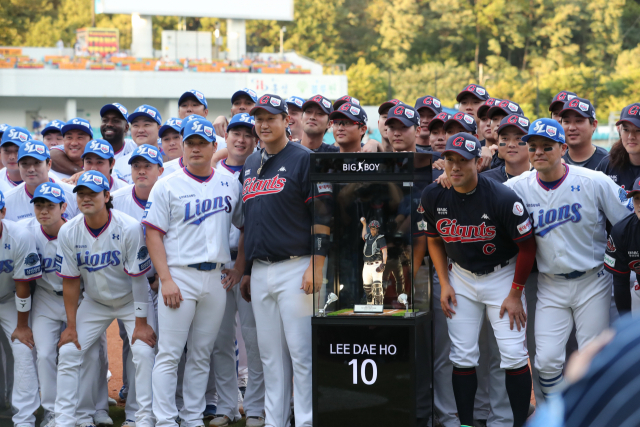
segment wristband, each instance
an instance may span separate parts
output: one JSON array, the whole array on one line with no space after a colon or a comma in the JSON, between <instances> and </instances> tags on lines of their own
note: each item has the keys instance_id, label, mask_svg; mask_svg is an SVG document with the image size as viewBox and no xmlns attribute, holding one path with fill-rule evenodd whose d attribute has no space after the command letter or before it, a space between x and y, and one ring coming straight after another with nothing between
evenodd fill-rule
<instances>
[{"instance_id":1,"label":"wristband","mask_svg":"<svg viewBox=\"0 0 640 427\"><path fill-rule=\"evenodd\" d=\"M247 276L251 276L252 266L253 266L253 262L252 260L250 261L246 261L246 263L244 271L244 275Z\"/></svg>"},{"instance_id":2,"label":"wristband","mask_svg":"<svg viewBox=\"0 0 640 427\"><path fill-rule=\"evenodd\" d=\"M31 309L31 296L30 296L26 298L21 298L17 296L17 293L15 296L15 301L16 307L18 312L29 312Z\"/></svg>"},{"instance_id":3,"label":"wristband","mask_svg":"<svg viewBox=\"0 0 640 427\"><path fill-rule=\"evenodd\" d=\"M313 242L314 248L313 254L327 257L329 252L330 246L330 236L326 234L313 234Z\"/></svg>"},{"instance_id":4,"label":"wristband","mask_svg":"<svg viewBox=\"0 0 640 427\"><path fill-rule=\"evenodd\" d=\"M146 303L134 302L134 309L135 317L142 318L146 318L148 315L148 303Z\"/></svg>"},{"instance_id":5,"label":"wristband","mask_svg":"<svg viewBox=\"0 0 640 427\"><path fill-rule=\"evenodd\" d=\"M524 289L524 285L520 285L513 282L512 285L512 289L519 291L525 290Z\"/></svg>"}]
</instances>

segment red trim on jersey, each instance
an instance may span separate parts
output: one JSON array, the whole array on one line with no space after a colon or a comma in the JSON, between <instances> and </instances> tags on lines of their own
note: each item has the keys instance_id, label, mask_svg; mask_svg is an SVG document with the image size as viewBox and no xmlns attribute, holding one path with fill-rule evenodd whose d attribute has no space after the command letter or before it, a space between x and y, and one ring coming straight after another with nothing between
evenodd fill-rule
<instances>
[{"instance_id":1,"label":"red trim on jersey","mask_svg":"<svg viewBox=\"0 0 640 427\"><path fill-rule=\"evenodd\" d=\"M605 269L622 274L629 274L630 272L630 270L629 270L625 272L617 270L609 266L605 263L604 265Z\"/></svg>"},{"instance_id":2,"label":"red trim on jersey","mask_svg":"<svg viewBox=\"0 0 640 427\"><path fill-rule=\"evenodd\" d=\"M182 169L186 175L198 182L200 183L209 182L212 178L214 176L215 172L213 168L211 168L211 174L204 180L202 180L198 177L189 172L187 168L186 167Z\"/></svg>"},{"instance_id":3,"label":"red trim on jersey","mask_svg":"<svg viewBox=\"0 0 640 427\"><path fill-rule=\"evenodd\" d=\"M560 180L553 188L549 188L540 180L539 176L539 172L536 173L536 179L539 185L544 189L548 191L557 189L564 181L568 175L569 171L569 165L565 164L564 163L565 168L565 172L563 176Z\"/></svg>"},{"instance_id":4,"label":"red trim on jersey","mask_svg":"<svg viewBox=\"0 0 640 427\"><path fill-rule=\"evenodd\" d=\"M143 275L148 272L151 268L151 265L148 267L143 271L137 274L132 274L128 272L126 268L124 268L125 273L132 277L138 277Z\"/></svg>"},{"instance_id":5,"label":"red trim on jersey","mask_svg":"<svg viewBox=\"0 0 640 427\"><path fill-rule=\"evenodd\" d=\"M114 182L112 177L110 175L109 180L110 182L109 191L111 191Z\"/></svg>"},{"instance_id":6,"label":"red trim on jersey","mask_svg":"<svg viewBox=\"0 0 640 427\"><path fill-rule=\"evenodd\" d=\"M135 186L133 186L132 189L132 197L134 201L138 206L144 210L146 206L147 205L142 205L139 201L139 200L143 200L137 197L135 193Z\"/></svg>"},{"instance_id":7,"label":"red trim on jersey","mask_svg":"<svg viewBox=\"0 0 640 427\"><path fill-rule=\"evenodd\" d=\"M94 235L92 231L88 226L86 222L86 217L83 221L85 226L87 230L94 238L98 238L99 236L103 234L110 224L112 217L112 215L110 211L108 211L109 216L108 219L107 223L104 225L102 229L98 235Z\"/></svg>"},{"instance_id":8,"label":"red trim on jersey","mask_svg":"<svg viewBox=\"0 0 640 427\"><path fill-rule=\"evenodd\" d=\"M528 233L512 240L515 242L521 241L524 238L532 234L533 230L533 227Z\"/></svg>"},{"instance_id":9,"label":"red trim on jersey","mask_svg":"<svg viewBox=\"0 0 640 427\"><path fill-rule=\"evenodd\" d=\"M41 273L40 275L31 277L26 279L13 279L14 281L19 282L28 282L33 280L42 278L42 277Z\"/></svg>"},{"instance_id":10,"label":"red trim on jersey","mask_svg":"<svg viewBox=\"0 0 640 427\"><path fill-rule=\"evenodd\" d=\"M182 169L186 168L185 167L184 163L183 162L183 158L182 156L179 160L179 164Z\"/></svg>"},{"instance_id":11,"label":"red trim on jersey","mask_svg":"<svg viewBox=\"0 0 640 427\"><path fill-rule=\"evenodd\" d=\"M166 235L166 232L162 229L146 221L142 221L142 224L146 225L160 232L164 235Z\"/></svg>"},{"instance_id":12,"label":"red trim on jersey","mask_svg":"<svg viewBox=\"0 0 640 427\"><path fill-rule=\"evenodd\" d=\"M56 275L62 278L71 279L77 279L81 277L80 275L78 276L67 276L63 275L60 273L56 271Z\"/></svg>"},{"instance_id":13,"label":"red trim on jersey","mask_svg":"<svg viewBox=\"0 0 640 427\"><path fill-rule=\"evenodd\" d=\"M42 226L41 224L41 227L40 227L43 234L47 239L49 241L57 240L57 236L54 236L48 235Z\"/></svg>"},{"instance_id":14,"label":"red trim on jersey","mask_svg":"<svg viewBox=\"0 0 640 427\"><path fill-rule=\"evenodd\" d=\"M15 187L16 187L22 183L24 181L16 182L12 181L9 176L8 171L6 171L6 176L9 183Z\"/></svg>"},{"instance_id":15,"label":"red trim on jersey","mask_svg":"<svg viewBox=\"0 0 640 427\"><path fill-rule=\"evenodd\" d=\"M225 160L227 159L223 159L221 162L221 165L226 169L233 174L237 173L236 172L228 166L226 165Z\"/></svg>"},{"instance_id":16,"label":"red trim on jersey","mask_svg":"<svg viewBox=\"0 0 640 427\"><path fill-rule=\"evenodd\" d=\"M126 143L125 141L122 146L120 150L116 151L114 151L114 156L120 153L124 150Z\"/></svg>"}]
</instances>

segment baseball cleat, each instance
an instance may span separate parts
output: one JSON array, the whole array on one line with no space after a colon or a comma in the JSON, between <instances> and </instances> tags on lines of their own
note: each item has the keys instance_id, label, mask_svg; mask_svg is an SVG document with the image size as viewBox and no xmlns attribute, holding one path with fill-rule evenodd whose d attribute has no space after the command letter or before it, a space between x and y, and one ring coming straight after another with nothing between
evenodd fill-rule
<instances>
[{"instance_id":1,"label":"baseball cleat","mask_svg":"<svg viewBox=\"0 0 640 427\"><path fill-rule=\"evenodd\" d=\"M126 419L121 426L122 427L135 427L136 425L135 421L128 419Z\"/></svg>"},{"instance_id":2,"label":"baseball cleat","mask_svg":"<svg viewBox=\"0 0 640 427\"><path fill-rule=\"evenodd\" d=\"M110 397L108 397L108 406L117 406L117 401L114 399Z\"/></svg>"},{"instance_id":3,"label":"baseball cleat","mask_svg":"<svg viewBox=\"0 0 640 427\"><path fill-rule=\"evenodd\" d=\"M204 410L203 417L204 419L208 419L213 418L216 414L217 406L215 405L206 405L205 412Z\"/></svg>"},{"instance_id":4,"label":"baseball cleat","mask_svg":"<svg viewBox=\"0 0 640 427\"><path fill-rule=\"evenodd\" d=\"M108 413L104 410L97 410L93 417L95 426L98 427L113 427L113 420L110 418Z\"/></svg>"},{"instance_id":5,"label":"baseball cleat","mask_svg":"<svg viewBox=\"0 0 640 427\"><path fill-rule=\"evenodd\" d=\"M228 416L224 415L220 415L216 416L210 421L209 426L212 427L222 427L229 426L232 421Z\"/></svg>"},{"instance_id":6,"label":"baseball cleat","mask_svg":"<svg viewBox=\"0 0 640 427\"><path fill-rule=\"evenodd\" d=\"M265 426L265 422L264 418L260 417L251 416L246 418L246 422L245 426L248 427L261 427Z\"/></svg>"},{"instance_id":7,"label":"baseball cleat","mask_svg":"<svg viewBox=\"0 0 640 427\"><path fill-rule=\"evenodd\" d=\"M124 401L128 400L127 399L128 393L128 387L124 385L121 388L120 392L119 390L119 398Z\"/></svg>"},{"instance_id":8,"label":"baseball cleat","mask_svg":"<svg viewBox=\"0 0 640 427\"><path fill-rule=\"evenodd\" d=\"M43 421L41 422L40 427L55 427L55 412L45 411L44 418L43 416Z\"/></svg>"}]
</instances>

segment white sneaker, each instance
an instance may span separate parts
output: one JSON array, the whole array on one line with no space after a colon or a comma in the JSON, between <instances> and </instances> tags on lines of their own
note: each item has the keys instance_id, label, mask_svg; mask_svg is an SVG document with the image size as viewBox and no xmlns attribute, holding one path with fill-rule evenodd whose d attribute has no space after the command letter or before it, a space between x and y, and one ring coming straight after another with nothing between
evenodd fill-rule
<instances>
[{"instance_id":1,"label":"white sneaker","mask_svg":"<svg viewBox=\"0 0 640 427\"><path fill-rule=\"evenodd\" d=\"M246 427L261 427L265 426L265 422L264 418L260 417L247 417L246 422Z\"/></svg>"},{"instance_id":2,"label":"white sneaker","mask_svg":"<svg viewBox=\"0 0 640 427\"><path fill-rule=\"evenodd\" d=\"M98 427L113 427L113 420L110 418L108 413L104 410L97 410L93 417L95 426Z\"/></svg>"},{"instance_id":3,"label":"white sneaker","mask_svg":"<svg viewBox=\"0 0 640 427\"><path fill-rule=\"evenodd\" d=\"M224 415L217 415L210 421L209 426L212 427L225 427L229 425L232 421L228 416Z\"/></svg>"},{"instance_id":4,"label":"white sneaker","mask_svg":"<svg viewBox=\"0 0 640 427\"><path fill-rule=\"evenodd\" d=\"M117 405L117 401L114 399L110 397L108 397L108 406L115 406Z\"/></svg>"},{"instance_id":5,"label":"white sneaker","mask_svg":"<svg viewBox=\"0 0 640 427\"><path fill-rule=\"evenodd\" d=\"M53 412L45 411L45 415L42 422L41 421L40 427L55 427L55 413Z\"/></svg>"},{"instance_id":6,"label":"white sneaker","mask_svg":"<svg viewBox=\"0 0 640 427\"><path fill-rule=\"evenodd\" d=\"M121 427L135 427L136 425L135 421L128 419L126 419L123 423Z\"/></svg>"}]
</instances>

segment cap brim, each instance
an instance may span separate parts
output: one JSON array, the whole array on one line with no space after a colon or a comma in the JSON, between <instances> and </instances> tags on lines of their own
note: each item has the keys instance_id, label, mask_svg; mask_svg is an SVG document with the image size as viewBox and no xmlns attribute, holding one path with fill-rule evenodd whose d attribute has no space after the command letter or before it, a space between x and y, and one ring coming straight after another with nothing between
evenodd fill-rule
<instances>
[{"instance_id":1,"label":"cap brim","mask_svg":"<svg viewBox=\"0 0 640 427\"><path fill-rule=\"evenodd\" d=\"M241 96L245 96L250 99L253 103L257 103L257 100L254 100L247 92L243 91L238 91L234 93L231 98L231 102L232 104Z\"/></svg>"},{"instance_id":2,"label":"cap brim","mask_svg":"<svg viewBox=\"0 0 640 427\"><path fill-rule=\"evenodd\" d=\"M476 94L476 93L465 90L464 90L458 94L456 98L456 99L459 103L464 96L464 95L469 94L470 94L478 99L483 100L485 99L481 97Z\"/></svg>"},{"instance_id":3,"label":"cap brim","mask_svg":"<svg viewBox=\"0 0 640 427\"><path fill-rule=\"evenodd\" d=\"M476 133L477 129L474 129L470 127L472 126L466 123L467 122L462 122L452 118L443 123L443 125L445 132L448 125L449 126L454 123L457 123L461 125L467 133L474 134Z\"/></svg>"},{"instance_id":4,"label":"cap brim","mask_svg":"<svg viewBox=\"0 0 640 427\"><path fill-rule=\"evenodd\" d=\"M417 105L413 108L418 112L422 109L428 109L432 111L432 112L436 115L443 111L437 109L430 105L425 105L419 106Z\"/></svg>"},{"instance_id":5,"label":"cap brim","mask_svg":"<svg viewBox=\"0 0 640 427\"><path fill-rule=\"evenodd\" d=\"M136 158L141 158L146 160L150 163L155 164L157 164L162 167L164 165L160 156L157 158L160 160L154 160L148 157L141 155L132 155L128 161L128 164L132 165Z\"/></svg>"},{"instance_id":6,"label":"cap brim","mask_svg":"<svg viewBox=\"0 0 640 427\"><path fill-rule=\"evenodd\" d=\"M280 110L280 109L274 107L263 105L259 105L261 106L256 106L251 109L249 113L251 115L255 115L258 110L264 110L271 114L276 114L274 115L285 113L285 112Z\"/></svg>"},{"instance_id":7,"label":"cap brim","mask_svg":"<svg viewBox=\"0 0 640 427\"><path fill-rule=\"evenodd\" d=\"M46 160L51 158L44 155L42 155L35 153L29 153L18 157L18 161L27 157L31 157L41 161L45 161Z\"/></svg>"},{"instance_id":8,"label":"cap brim","mask_svg":"<svg viewBox=\"0 0 640 427\"><path fill-rule=\"evenodd\" d=\"M507 108L493 105L495 106L490 107L487 112L487 116L490 118L497 113L503 113L507 116L518 113L510 111Z\"/></svg>"},{"instance_id":9,"label":"cap brim","mask_svg":"<svg viewBox=\"0 0 640 427\"><path fill-rule=\"evenodd\" d=\"M350 102L346 100L338 100L334 102L333 106L334 110L336 110L341 106L344 104Z\"/></svg>"},{"instance_id":10,"label":"cap brim","mask_svg":"<svg viewBox=\"0 0 640 427\"><path fill-rule=\"evenodd\" d=\"M326 108L319 102L311 100L308 100L303 104L302 109L303 111L311 105L317 105L321 110L327 114L330 114L334 111L332 111L328 108Z\"/></svg>"},{"instance_id":11,"label":"cap brim","mask_svg":"<svg viewBox=\"0 0 640 427\"><path fill-rule=\"evenodd\" d=\"M345 118L351 120L355 122L359 122L359 119L355 117L347 112L343 111L335 111L329 115L329 120L334 120L338 118Z\"/></svg>"},{"instance_id":12,"label":"cap brim","mask_svg":"<svg viewBox=\"0 0 640 427\"><path fill-rule=\"evenodd\" d=\"M93 191L96 192L107 191L109 190L95 184L89 183L82 183L84 184L79 184L74 187L73 189L73 193L77 192L79 188L84 187L88 188Z\"/></svg>"},{"instance_id":13,"label":"cap brim","mask_svg":"<svg viewBox=\"0 0 640 427\"><path fill-rule=\"evenodd\" d=\"M255 128L254 127L252 124L243 122L235 122L237 123L233 123L229 124L226 130L227 130L227 132L232 129L239 127L245 127L251 129Z\"/></svg>"},{"instance_id":14,"label":"cap brim","mask_svg":"<svg viewBox=\"0 0 640 427\"><path fill-rule=\"evenodd\" d=\"M383 114L383 111L388 110L393 107L397 105L397 104L390 102L385 102L379 106L378 111L379 114ZM333 107L337 109L339 107Z\"/></svg>"},{"instance_id":15,"label":"cap brim","mask_svg":"<svg viewBox=\"0 0 640 427\"><path fill-rule=\"evenodd\" d=\"M46 133L55 131L61 133L61 129L54 126L48 126L50 127L46 127L41 131L41 135L44 136Z\"/></svg>"},{"instance_id":16,"label":"cap brim","mask_svg":"<svg viewBox=\"0 0 640 427\"><path fill-rule=\"evenodd\" d=\"M180 97L178 101L178 105L181 105L186 99L191 98L195 99L196 101L207 108L207 104L201 100L197 98L197 96L190 92L186 92Z\"/></svg>"},{"instance_id":17,"label":"cap brim","mask_svg":"<svg viewBox=\"0 0 640 427\"><path fill-rule=\"evenodd\" d=\"M449 149L450 150L445 150L442 152L442 156L443 156L448 153L455 153L460 155L466 159L469 160L475 158L476 156L469 152L465 150L461 150Z\"/></svg>"},{"instance_id":18,"label":"cap brim","mask_svg":"<svg viewBox=\"0 0 640 427\"><path fill-rule=\"evenodd\" d=\"M445 122L443 120L437 119L432 119L429 123L428 128L431 132L433 126L434 128L436 124L439 124L444 125Z\"/></svg>"},{"instance_id":19,"label":"cap brim","mask_svg":"<svg viewBox=\"0 0 640 427\"><path fill-rule=\"evenodd\" d=\"M486 117L488 112L491 107L492 106L483 105L481 106L480 106L476 114L478 118L482 118Z\"/></svg>"},{"instance_id":20,"label":"cap brim","mask_svg":"<svg viewBox=\"0 0 640 427\"><path fill-rule=\"evenodd\" d=\"M205 136L207 135L202 135L198 133L192 133L184 137L184 133L183 136L183 141L193 136L199 136L212 143L216 142L216 138L213 134L211 137Z\"/></svg>"},{"instance_id":21,"label":"cap brim","mask_svg":"<svg viewBox=\"0 0 640 427\"><path fill-rule=\"evenodd\" d=\"M498 127L497 133L500 134L501 131L509 127L515 127L525 134L526 135L528 134L528 130L526 130L519 125L520 124L507 123Z\"/></svg>"},{"instance_id":22,"label":"cap brim","mask_svg":"<svg viewBox=\"0 0 640 427\"><path fill-rule=\"evenodd\" d=\"M170 129L174 130L179 133L181 133L181 127L177 126L176 127L168 125L165 125L161 126L158 132L158 137L161 138L166 131Z\"/></svg>"},{"instance_id":23,"label":"cap brim","mask_svg":"<svg viewBox=\"0 0 640 427\"><path fill-rule=\"evenodd\" d=\"M550 141L562 144L565 144L565 142L560 141L556 141L556 140L544 135L540 134L529 134L525 135L520 139L524 142L528 142L530 138L535 137L541 137L549 140Z\"/></svg>"},{"instance_id":24,"label":"cap brim","mask_svg":"<svg viewBox=\"0 0 640 427\"><path fill-rule=\"evenodd\" d=\"M73 130L79 130L84 132L88 134L93 140L93 133L91 129L89 129L82 125L78 124L68 124L64 126L63 126L61 130L61 132L63 135L67 132Z\"/></svg>"},{"instance_id":25,"label":"cap brim","mask_svg":"<svg viewBox=\"0 0 640 427\"><path fill-rule=\"evenodd\" d=\"M100 115L101 117L109 111L116 111L123 119L127 120L127 119L117 106L110 104L103 106L100 111Z\"/></svg>"},{"instance_id":26,"label":"cap brim","mask_svg":"<svg viewBox=\"0 0 640 427\"><path fill-rule=\"evenodd\" d=\"M54 203L65 203L65 200L61 200L51 195L34 195L34 196L30 201L30 203L34 203L35 201L36 200L41 198L44 199L48 200Z\"/></svg>"},{"instance_id":27,"label":"cap brim","mask_svg":"<svg viewBox=\"0 0 640 427\"><path fill-rule=\"evenodd\" d=\"M636 119L626 118L625 119L621 119L616 122L615 125L616 126L617 126L625 122L627 122L639 128L640 128L640 119Z\"/></svg>"},{"instance_id":28,"label":"cap brim","mask_svg":"<svg viewBox=\"0 0 640 427\"><path fill-rule=\"evenodd\" d=\"M90 154L94 154L102 158L103 159L107 159L114 158L114 155L109 154L111 153L107 153L91 151L90 152L82 153L84 154L80 157L83 159L88 155Z\"/></svg>"},{"instance_id":29,"label":"cap brim","mask_svg":"<svg viewBox=\"0 0 640 427\"><path fill-rule=\"evenodd\" d=\"M552 112L558 104L560 104L564 105L564 103L565 102L556 100L557 101L552 102L549 107L549 112Z\"/></svg>"},{"instance_id":30,"label":"cap brim","mask_svg":"<svg viewBox=\"0 0 640 427\"><path fill-rule=\"evenodd\" d=\"M412 122L412 121L405 117L400 116L402 117L393 116L395 117L388 118L386 119L384 124L387 125L393 120L397 120L407 127L416 126L417 126L416 123Z\"/></svg>"},{"instance_id":31,"label":"cap brim","mask_svg":"<svg viewBox=\"0 0 640 427\"><path fill-rule=\"evenodd\" d=\"M131 114L130 114L128 118L128 122L131 123L137 118L142 116L147 118L159 124L161 124L158 119L153 117L146 113L140 112L135 112Z\"/></svg>"},{"instance_id":32,"label":"cap brim","mask_svg":"<svg viewBox=\"0 0 640 427\"><path fill-rule=\"evenodd\" d=\"M563 108L559 114L562 117L564 113L569 111L573 111L581 115L583 117L588 118L592 117L587 113L589 112L585 112L576 107L569 107L567 108Z\"/></svg>"},{"instance_id":33,"label":"cap brim","mask_svg":"<svg viewBox=\"0 0 640 427\"><path fill-rule=\"evenodd\" d=\"M636 194L640 194L640 190L632 190L628 192L627 191L626 199L631 198Z\"/></svg>"}]
</instances>

